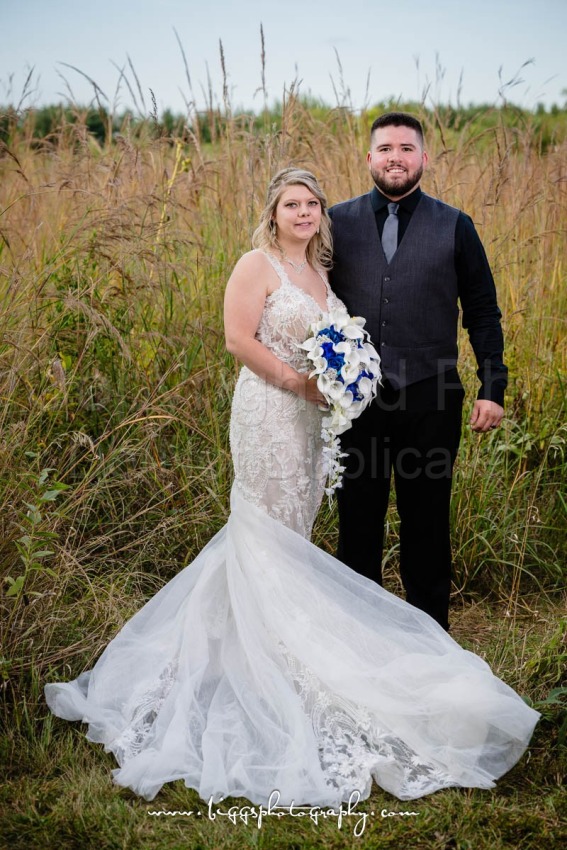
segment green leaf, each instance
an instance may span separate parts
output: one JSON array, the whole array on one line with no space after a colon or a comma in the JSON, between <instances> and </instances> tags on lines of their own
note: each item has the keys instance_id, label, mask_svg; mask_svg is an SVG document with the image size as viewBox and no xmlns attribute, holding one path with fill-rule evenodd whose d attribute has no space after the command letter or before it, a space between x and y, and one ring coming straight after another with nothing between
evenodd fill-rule
<instances>
[{"instance_id":1,"label":"green leaf","mask_svg":"<svg viewBox=\"0 0 567 850\"><path fill-rule=\"evenodd\" d=\"M27 514L27 518L33 526L41 521L41 514L39 510L36 505L29 503L25 503L29 510L28 510Z\"/></svg>"},{"instance_id":2,"label":"green leaf","mask_svg":"<svg viewBox=\"0 0 567 850\"><path fill-rule=\"evenodd\" d=\"M18 596L22 589L25 579L25 575L19 575L15 580L10 577L7 577L7 581L11 582L11 585L6 594L8 596Z\"/></svg>"},{"instance_id":3,"label":"green leaf","mask_svg":"<svg viewBox=\"0 0 567 850\"><path fill-rule=\"evenodd\" d=\"M541 705L563 705L567 697L567 687L559 687L551 690L545 699L540 702Z\"/></svg>"},{"instance_id":4,"label":"green leaf","mask_svg":"<svg viewBox=\"0 0 567 850\"><path fill-rule=\"evenodd\" d=\"M46 491L41 495L40 499L42 502L53 501L58 497L63 489L67 489L67 485L64 485L64 487L56 489L51 489Z\"/></svg>"},{"instance_id":5,"label":"green leaf","mask_svg":"<svg viewBox=\"0 0 567 850\"><path fill-rule=\"evenodd\" d=\"M32 543L32 538L28 535L26 534L19 538L17 542L18 543L22 544L22 547L29 548Z\"/></svg>"},{"instance_id":6,"label":"green leaf","mask_svg":"<svg viewBox=\"0 0 567 850\"><path fill-rule=\"evenodd\" d=\"M34 558L44 558L50 556L54 554L54 550L39 550L41 551L34 552L33 555Z\"/></svg>"}]
</instances>

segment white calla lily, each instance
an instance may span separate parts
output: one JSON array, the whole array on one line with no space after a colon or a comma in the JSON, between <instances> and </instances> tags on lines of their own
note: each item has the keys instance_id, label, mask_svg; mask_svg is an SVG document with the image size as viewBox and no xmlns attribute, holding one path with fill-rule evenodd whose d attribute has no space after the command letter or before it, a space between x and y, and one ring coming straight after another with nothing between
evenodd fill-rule
<instances>
[{"instance_id":1,"label":"white calla lily","mask_svg":"<svg viewBox=\"0 0 567 850\"><path fill-rule=\"evenodd\" d=\"M356 381L359 374L359 369L357 365L345 364L341 370L341 374L346 384L350 384Z\"/></svg>"},{"instance_id":2,"label":"white calla lily","mask_svg":"<svg viewBox=\"0 0 567 850\"><path fill-rule=\"evenodd\" d=\"M342 333L349 339L364 339L364 333L362 329L357 325L349 324L342 329Z\"/></svg>"},{"instance_id":3,"label":"white calla lily","mask_svg":"<svg viewBox=\"0 0 567 850\"><path fill-rule=\"evenodd\" d=\"M341 398L344 393L344 384L338 381L333 381L329 386L326 393L331 401L337 401Z\"/></svg>"},{"instance_id":4,"label":"white calla lily","mask_svg":"<svg viewBox=\"0 0 567 850\"><path fill-rule=\"evenodd\" d=\"M309 359L312 359L314 370L314 374L320 374L324 372L327 366L327 362L323 355L318 355Z\"/></svg>"},{"instance_id":5,"label":"white calla lily","mask_svg":"<svg viewBox=\"0 0 567 850\"><path fill-rule=\"evenodd\" d=\"M358 389L361 394L366 398L371 396L373 390L373 386L372 382L369 378L363 377L358 381Z\"/></svg>"},{"instance_id":6,"label":"white calla lily","mask_svg":"<svg viewBox=\"0 0 567 850\"><path fill-rule=\"evenodd\" d=\"M303 343L299 344L299 348L309 352L316 348L320 347L318 337L314 336L309 338Z\"/></svg>"},{"instance_id":7,"label":"white calla lily","mask_svg":"<svg viewBox=\"0 0 567 850\"><path fill-rule=\"evenodd\" d=\"M321 393L327 397L329 389L334 382L334 379L327 374L323 373L318 375L317 380L317 386ZM309 377L311 377L315 374L315 372Z\"/></svg>"},{"instance_id":8,"label":"white calla lily","mask_svg":"<svg viewBox=\"0 0 567 850\"><path fill-rule=\"evenodd\" d=\"M360 355L361 349L356 348L351 351L348 357L348 364L352 366L356 366L358 367L361 361Z\"/></svg>"}]
</instances>

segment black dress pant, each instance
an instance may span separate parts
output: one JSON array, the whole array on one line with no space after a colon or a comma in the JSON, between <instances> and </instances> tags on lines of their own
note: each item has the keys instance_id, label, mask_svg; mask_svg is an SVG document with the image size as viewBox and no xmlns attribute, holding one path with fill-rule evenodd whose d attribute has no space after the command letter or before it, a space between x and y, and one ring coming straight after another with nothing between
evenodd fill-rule
<instances>
[{"instance_id":1,"label":"black dress pant","mask_svg":"<svg viewBox=\"0 0 567 850\"><path fill-rule=\"evenodd\" d=\"M348 454L342 488L337 490L339 517L339 541L337 557L354 570L382 584L381 568L385 518L389 499L391 475L393 471L397 507L400 519L400 571L408 602L430 614L447 630L451 574L450 522L449 515L453 466L460 440L464 392L456 372L452 372L397 390L386 383L373 403L341 438L342 450Z\"/></svg>"}]
</instances>

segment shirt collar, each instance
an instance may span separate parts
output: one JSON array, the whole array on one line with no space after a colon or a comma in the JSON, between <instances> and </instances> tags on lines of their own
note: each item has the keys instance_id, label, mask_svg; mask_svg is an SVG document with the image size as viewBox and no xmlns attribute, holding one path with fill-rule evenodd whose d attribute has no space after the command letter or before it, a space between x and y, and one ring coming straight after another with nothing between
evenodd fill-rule
<instances>
[{"instance_id":1,"label":"shirt collar","mask_svg":"<svg viewBox=\"0 0 567 850\"><path fill-rule=\"evenodd\" d=\"M418 186L413 192L403 198L398 202L400 206L410 214L414 212L418 204L422 194L422 189ZM371 202L374 212L376 213L385 208L392 200L381 193L375 185L371 191Z\"/></svg>"}]
</instances>

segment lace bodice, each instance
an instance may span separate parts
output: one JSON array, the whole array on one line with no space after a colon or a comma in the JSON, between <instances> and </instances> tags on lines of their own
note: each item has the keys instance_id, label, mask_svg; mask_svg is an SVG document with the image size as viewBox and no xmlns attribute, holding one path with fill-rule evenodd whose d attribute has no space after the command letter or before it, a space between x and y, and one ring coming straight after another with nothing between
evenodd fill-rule
<instances>
[{"instance_id":1,"label":"lace bodice","mask_svg":"<svg viewBox=\"0 0 567 850\"><path fill-rule=\"evenodd\" d=\"M275 256L265 253L280 280L280 286L266 298L265 306L256 335L257 339L273 352L281 360L299 371L304 372L309 369L309 364L303 351L298 348L298 344L304 342L308 335L309 326L320 319L323 312L319 304L303 289L292 283L283 266ZM342 304L330 289L325 273L319 269L319 273L325 284L327 292L327 311L335 309Z\"/></svg>"},{"instance_id":2,"label":"lace bodice","mask_svg":"<svg viewBox=\"0 0 567 850\"><path fill-rule=\"evenodd\" d=\"M308 538L323 495L326 472L323 460L321 432L322 413L317 407L289 391L265 382L248 368L243 366L236 386L233 400L230 433L231 450L235 472L235 486L248 501L261 508L288 527ZM280 279L280 286L266 298L264 310L255 337L281 360L301 372L309 371L310 364L299 345L308 337L311 323L318 321L323 314L321 307L307 292L292 283L281 264L273 255L265 254ZM328 311L342 305L329 288L325 274L321 271L321 276L326 286Z\"/></svg>"}]
</instances>

